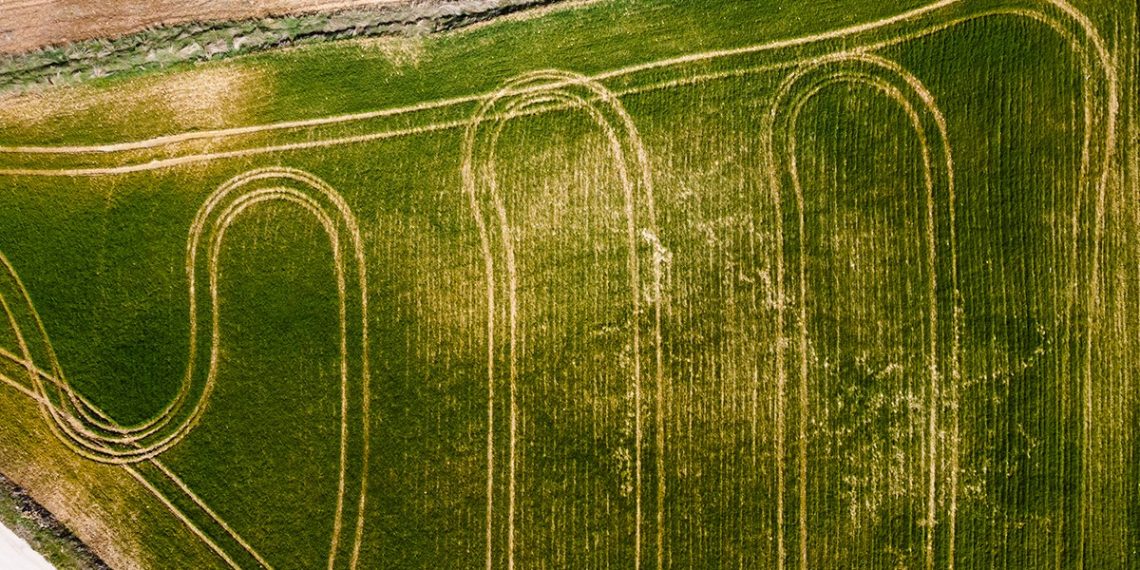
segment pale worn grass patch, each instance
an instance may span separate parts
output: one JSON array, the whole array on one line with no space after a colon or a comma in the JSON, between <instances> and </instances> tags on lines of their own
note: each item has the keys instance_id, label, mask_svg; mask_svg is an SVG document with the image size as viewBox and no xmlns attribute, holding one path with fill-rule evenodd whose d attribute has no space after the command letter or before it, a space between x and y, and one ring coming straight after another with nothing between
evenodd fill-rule
<instances>
[{"instance_id":1,"label":"pale worn grass patch","mask_svg":"<svg viewBox=\"0 0 1140 570\"><path fill-rule=\"evenodd\" d=\"M110 115L114 118L125 116L150 117L166 122L170 128L181 130L220 128L240 123L247 115L248 107L260 98L265 97L268 84L254 67L230 65L191 69L160 77L150 77L104 89L94 85L0 95L0 123L11 129L49 129L55 123L76 117Z\"/></svg>"},{"instance_id":2,"label":"pale worn grass patch","mask_svg":"<svg viewBox=\"0 0 1140 570\"><path fill-rule=\"evenodd\" d=\"M380 54L391 63L395 72L400 73L418 68L420 63L427 55L423 38L419 37L398 37L394 36L358 40L358 44L364 52L375 52Z\"/></svg>"}]
</instances>

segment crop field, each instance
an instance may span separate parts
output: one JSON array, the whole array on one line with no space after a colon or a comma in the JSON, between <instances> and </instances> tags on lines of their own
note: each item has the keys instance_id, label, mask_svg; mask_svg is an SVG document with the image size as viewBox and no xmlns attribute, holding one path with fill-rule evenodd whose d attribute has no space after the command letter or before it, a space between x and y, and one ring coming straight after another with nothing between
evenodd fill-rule
<instances>
[{"instance_id":1,"label":"crop field","mask_svg":"<svg viewBox=\"0 0 1140 570\"><path fill-rule=\"evenodd\" d=\"M0 471L28 490L113 567L132 568L843 569L1140 568L1140 142L1136 125L1140 40L1135 3L1112 0L704 1L604 0L548 9L441 35L318 44L0 97Z\"/></svg>"}]
</instances>

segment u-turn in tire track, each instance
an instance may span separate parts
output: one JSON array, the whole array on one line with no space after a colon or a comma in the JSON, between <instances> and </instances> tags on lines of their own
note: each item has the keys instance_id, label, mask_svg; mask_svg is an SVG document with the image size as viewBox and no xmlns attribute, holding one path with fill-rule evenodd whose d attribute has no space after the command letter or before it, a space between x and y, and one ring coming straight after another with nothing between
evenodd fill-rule
<instances>
[{"instance_id":1,"label":"u-turn in tire track","mask_svg":"<svg viewBox=\"0 0 1140 570\"><path fill-rule=\"evenodd\" d=\"M499 136L508 119L525 112L526 108L554 103L585 112L606 135L622 187L626 232L632 329L634 412L634 492L635 508L633 569L641 568L643 544L642 398L644 392L641 317L644 313L638 252L639 231L646 230L657 235L649 161L634 122L615 95L593 79L563 71L536 71L506 82L501 90L482 104L472 119L464 138L461 176L482 247L487 289L487 353L488 395L486 561L488 570L494 566L494 415L496 371L496 271L500 262L507 275L508 400L509 404L507 537L506 568L515 568L515 504L517 405L516 401L518 304L517 293L519 279L510 222L495 176L495 153ZM655 565L663 568L664 471L659 462L663 461L664 434L663 427L664 385L661 321L662 270L660 256L655 256L651 267L654 296L652 303L654 364L657 460ZM502 262L494 250L501 248Z\"/></svg>"},{"instance_id":2,"label":"u-turn in tire track","mask_svg":"<svg viewBox=\"0 0 1140 570\"><path fill-rule=\"evenodd\" d=\"M30 296L10 262L0 253L0 300L18 342L21 354L4 356L26 369L29 389L22 390L37 402L55 437L79 455L95 461L122 466L134 474L133 464L152 460L185 438L202 417L216 380L221 334L218 306L219 260L227 228L254 206L271 202L286 202L301 208L317 219L329 237L333 253L338 292L340 412L341 416L337 505L327 567L356 567L363 533L369 450L369 377L366 268L359 227L347 203L326 182L300 170L274 167L254 170L227 181L208 198L191 225L186 264L190 305L190 353L186 375L175 398L159 414L137 426L124 428L114 423L107 415L71 389ZM359 473L359 487L348 488L349 461L357 465L353 471ZM201 350L200 327L210 329L209 350ZM342 553L341 537L348 531L352 534L347 551ZM359 440L359 453L349 458L350 440ZM189 521L165 501L173 512L205 540ZM243 546L247 544L231 530L230 534ZM349 420L353 412L360 413L356 422ZM219 526L229 531L229 526L218 519ZM350 492L356 500L347 505Z\"/></svg>"},{"instance_id":3,"label":"u-turn in tire track","mask_svg":"<svg viewBox=\"0 0 1140 570\"><path fill-rule=\"evenodd\" d=\"M766 116L764 149L769 189L777 212L785 211L785 172L790 183L797 228L791 232L801 245L805 238L804 201L796 160L796 129L799 116L806 103L830 86L844 82L868 85L904 109L918 138L924 166L927 289L930 338L926 358L930 376L927 409L927 488L925 568L934 568L934 538L936 525L938 432L937 410L943 406L941 377L949 377L953 382L959 378L957 353L951 355L948 363L939 362L938 338L936 203L941 195L948 203L950 226L947 230L952 270L951 278L953 349L957 350L960 313L953 220L954 203L953 164L946 122L930 93L918 79L894 62L878 56L859 53L842 53L815 60L790 75L780 86ZM794 280L799 287L789 294L784 259L785 232L781 214L776 214L774 224L776 251L776 289L780 300L777 318L776 363L777 382L776 425L777 490L777 569L786 565L785 525L786 452L785 443L787 376L784 352L791 340L784 337L789 298L795 298L795 321L798 331L798 450L798 509L799 568L809 568L807 521L809 515L806 483L808 474L807 423L810 415L808 392L808 318L806 312L806 271L802 253ZM954 432L951 441L952 472L957 470L957 417L952 420ZM956 478L951 476L949 527L953 528L956 498ZM949 546L949 566L953 568L953 545ZM950 401L950 409L957 410L956 401Z\"/></svg>"}]
</instances>

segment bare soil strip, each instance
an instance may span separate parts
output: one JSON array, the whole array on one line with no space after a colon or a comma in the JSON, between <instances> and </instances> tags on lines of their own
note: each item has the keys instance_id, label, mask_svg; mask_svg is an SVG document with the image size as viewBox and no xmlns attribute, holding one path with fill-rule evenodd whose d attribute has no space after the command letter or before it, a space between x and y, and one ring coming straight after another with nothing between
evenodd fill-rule
<instances>
[{"instance_id":1,"label":"bare soil strip","mask_svg":"<svg viewBox=\"0 0 1140 570\"><path fill-rule=\"evenodd\" d=\"M434 14L521 4L518 0L485 0L474 2L467 0L446 0L431 2L420 0L264 0L256 2L233 0L212 1L154 0L145 3L131 2L108 2L101 0L69 0L65 2L44 0L0 0L0 53L21 53L45 46L99 38L112 38L149 28L195 22L247 20L257 18L335 11L405 11L403 18L430 17Z\"/></svg>"},{"instance_id":2,"label":"bare soil strip","mask_svg":"<svg viewBox=\"0 0 1140 570\"><path fill-rule=\"evenodd\" d=\"M181 63L214 60L287 46L344 39L390 36L417 36L447 31L517 14L530 7L547 6L564 0L377 0L372 2L348 2L333 11L256 18L198 21L174 25L168 24L121 36L50 45L31 51L6 54L0 45L0 92L20 93L45 87L78 83L91 79L166 67ZM0 7L0 17L8 16ZM257 8L246 7L247 12Z\"/></svg>"}]
</instances>

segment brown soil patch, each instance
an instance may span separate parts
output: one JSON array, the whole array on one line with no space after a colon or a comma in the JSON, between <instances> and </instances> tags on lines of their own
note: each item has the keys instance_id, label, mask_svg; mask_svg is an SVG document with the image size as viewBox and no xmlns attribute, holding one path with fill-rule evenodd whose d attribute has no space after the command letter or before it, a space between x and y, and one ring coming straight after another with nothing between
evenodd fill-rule
<instances>
[{"instance_id":1,"label":"brown soil patch","mask_svg":"<svg viewBox=\"0 0 1140 570\"><path fill-rule=\"evenodd\" d=\"M261 0L254 2L247 0L0 0L0 53L22 53L42 46L87 39L118 36L161 24L172 24L193 21L228 20L351 8L408 5L424 2L415 0Z\"/></svg>"}]
</instances>

